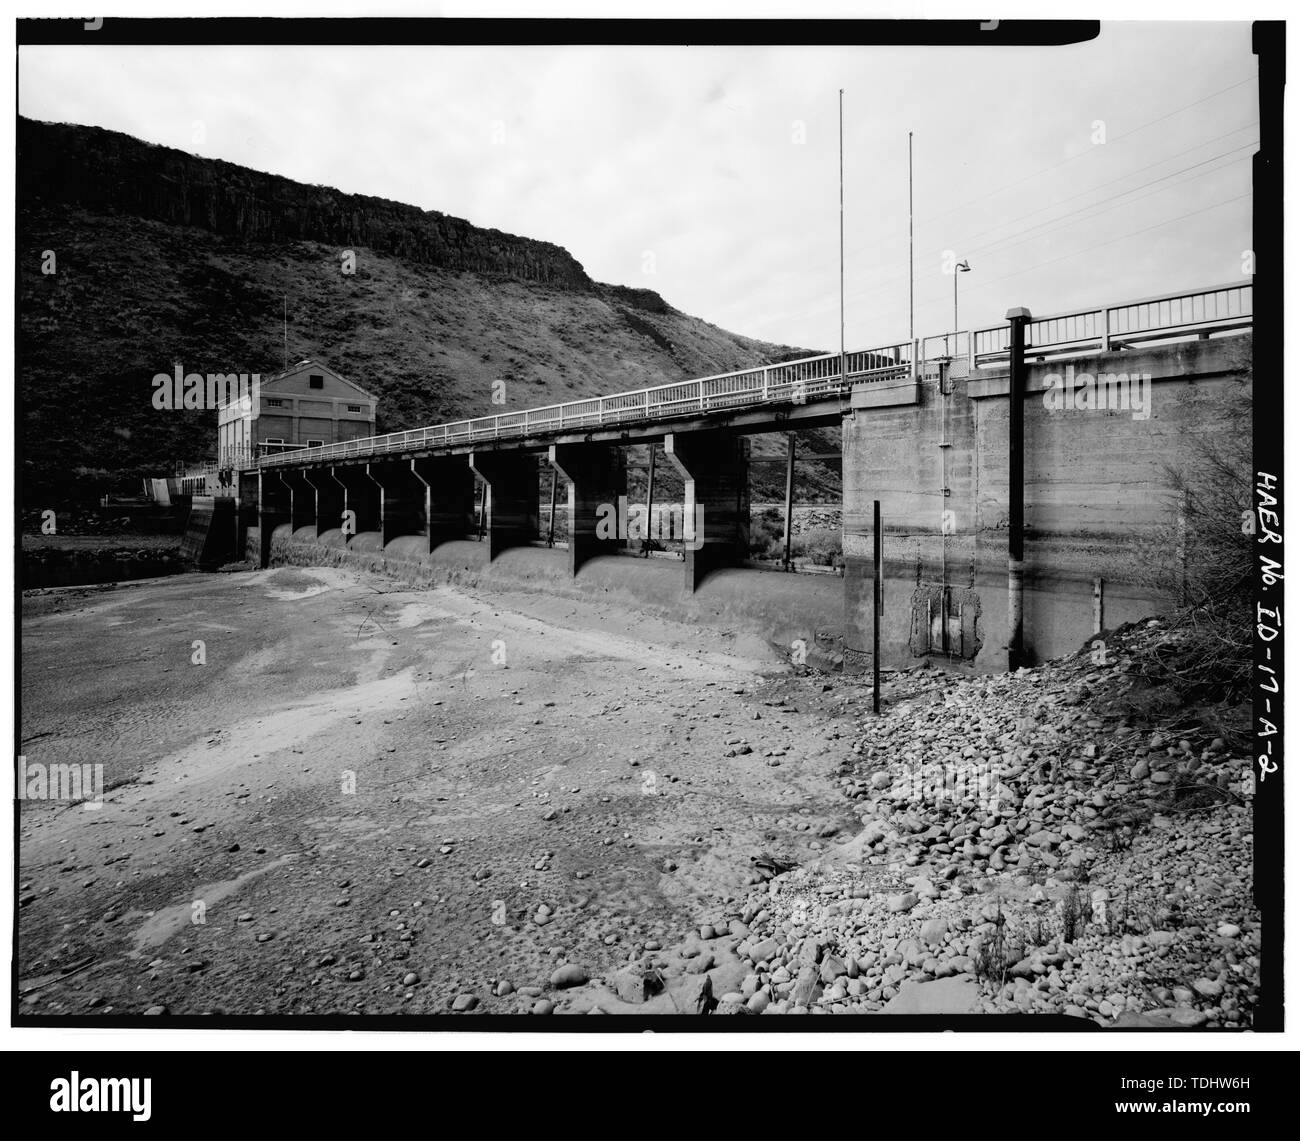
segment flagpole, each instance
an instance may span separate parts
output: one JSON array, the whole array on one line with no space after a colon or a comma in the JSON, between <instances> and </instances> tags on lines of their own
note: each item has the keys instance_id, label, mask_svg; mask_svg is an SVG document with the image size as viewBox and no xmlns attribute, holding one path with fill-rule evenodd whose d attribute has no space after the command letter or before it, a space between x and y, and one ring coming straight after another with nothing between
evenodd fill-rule
<instances>
[{"instance_id":1,"label":"flagpole","mask_svg":"<svg viewBox=\"0 0 1300 1141\"><path fill-rule=\"evenodd\" d=\"M845 363L845 294L844 229L843 128L843 89L839 89L839 144L840 248L840 378L842 384L846 380Z\"/></svg>"}]
</instances>

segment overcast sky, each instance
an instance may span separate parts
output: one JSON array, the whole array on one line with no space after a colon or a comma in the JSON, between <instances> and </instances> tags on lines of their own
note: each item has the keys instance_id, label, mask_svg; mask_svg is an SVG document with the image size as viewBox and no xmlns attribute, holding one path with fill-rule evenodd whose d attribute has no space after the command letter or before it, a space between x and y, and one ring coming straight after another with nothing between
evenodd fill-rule
<instances>
[{"instance_id":1,"label":"overcast sky","mask_svg":"<svg viewBox=\"0 0 1300 1141\"><path fill-rule=\"evenodd\" d=\"M848 348L902 341L908 334L907 133L914 131L916 334L952 328L952 277L943 272L944 250L969 260L973 271L960 277L960 327L997 322L1013 304L1041 313L1241 279L1243 251L1250 245L1250 155L1258 138L1255 69L1248 24L1108 24L1091 43L1066 48L357 48L23 47L20 52L19 113L33 118L95 125L294 179L418 205L566 247L596 280L654 288L677 308L737 332L800 346L835 349L839 341L837 90L844 88Z\"/></svg>"}]
</instances>

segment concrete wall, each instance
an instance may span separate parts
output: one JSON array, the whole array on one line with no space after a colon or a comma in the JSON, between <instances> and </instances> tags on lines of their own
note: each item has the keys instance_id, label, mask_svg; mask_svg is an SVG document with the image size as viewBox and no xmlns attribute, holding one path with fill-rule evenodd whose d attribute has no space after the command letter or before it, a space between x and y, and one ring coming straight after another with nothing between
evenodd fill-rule
<instances>
[{"instance_id":1,"label":"concrete wall","mask_svg":"<svg viewBox=\"0 0 1300 1141\"><path fill-rule=\"evenodd\" d=\"M1178 600L1157 583L1154 564L1183 557L1167 543L1180 521L1167 467L1194 464L1198 437L1226 431L1223 421L1206 419L1207 406L1249 395L1249 382L1236 379L1250 338L1232 337L1030 365L1025 402L1026 646L1033 661L1076 650L1094 631L1095 580L1101 578L1106 629L1166 608ZM844 422L845 636L849 666L865 665L871 644L872 500L882 500L886 600L882 631L882 661L895 666L914 662L939 645L946 613L950 651L972 669L1003 669L1006 663L1006 566L1008 498L1008 377L983 374L951 381L951 395L942 395L938 377L855 399L855 413ZM1062 383L1071 372L1080 383L1088 376L1149 377L1149 384L1103 390L1105 407L1059 407ZM1120 391L1134 399L1119 407Z\"/></svg>"}]
</instances>

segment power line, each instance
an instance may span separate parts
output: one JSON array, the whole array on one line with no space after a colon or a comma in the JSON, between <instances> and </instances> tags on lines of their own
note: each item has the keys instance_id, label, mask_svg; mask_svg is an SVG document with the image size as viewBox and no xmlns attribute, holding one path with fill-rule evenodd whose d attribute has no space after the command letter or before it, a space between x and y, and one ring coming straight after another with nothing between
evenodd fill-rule
<instances>
[{"instance_id":1,"label":"power line","mask_svg":"<svg viewBox=\"0 0 1300 1141\"><path fill-rule=\"evenodd\" d=\"M1149 231L1189 218L1252 196L1252 192L1248 192L1187 213L1116 237L1103 242L1044 261L980 283L972 288L977 291L991 285L1055 263L1106 247L1119 241L1138 236Z\"/></svg>"},{"instance_id":2,"label":"power line","mask_svg":"<svg viewBox=\"0 0 1300 1141\"><path fill-rule=\"evenodd\" d=\"M1082 206L1058 218L1046 219L1029 227L1040 232L1020 236L1014 241L1008 240L1016 235L1008 235L983 245L971 246L964 242L958 244L964 254L1001 252L1040 238L1062 226L1074 224L1079 221L1089 221L1109 211L1095 208L1125 197L1201 167L1239 151L1258 146L1258 140L1253 140L1245 144L1219 153L1201 161L1138 185L1111 196ZM860 299L892 286L902 275L893 274L867 289L850 294L853 299ZM1034 211L1029 214L981 232L988 233L1005 225L1010 225L1040 211ZM1095 191L1101 187L1094 187L1062 201L1069 201ZM1207 174L1226 169L1234 163L1229 163L1202 173ZM1153 195L1143 195L1121 205L1130 205ZM1182 185L1202 175L1198 175L1181 183L1175 183L1174 186ZM1163 187L1157 194L1172 187ZM1096 210L1093 214L1084 212ZM1053 206L1063 204L1054 202ZM818 311L814 308L810 313Z\"/></svg>"},{"instance_id":3,"label":"power line","mask_svg":"<svg viewBox=\"0 0 1300 1141\"><path fill-rule=\"evenodd\" d=\"M974 252L1001 252L1040 238L1058 229L1063 225L1071 225L1081 221L1090 221L1112 210L1138 202L1170 189L1180 187L1207 175L1225 170L1252 156L1244 156L1222 165L1202 172L1192 177L1152 191L1126 202L1122 202L1083 216L1080 211L1089 211L1140 190L1155 186L1164 179L1159 179L1081 208L1062 219L1050 219L1029 228L1037 230L1040 226L1048 227L1039 232L1027 235L1014 242L1003 244L1001 239L984 247L974 247ZM1183 174L1205 164L1198 163L1173 173ZM1229 150L1204 162L1214 161L1234 152ZM1247 145L1253 148L1257 141ZM1234 148L1238 150L1247 148Z\"/></svg>"},{"instance_id":4,"label":"power line","mask_svg":"<svg viewBox=\"0 0 1300 1141\"><path fill-rule=\"evenodd\" d=\"M1034 271L1061 261L1070 259L1145 233L1241 200L1251 198L1253 193L1247 192L1193 211L1147 226L1051 259L1030 265L995 278L984 280L968 288L967 292L978 292L994 284ZM928 301L939 301L939 294L935 293L922 299Z\"/></svg>"},{"instance_id":5,"label":"power line","mask_svg":"<svg viewBox=\"0 0 1300 1141\"><path fill-rule=\"evenodd\" d=\"M1173 159L1177 158L1246 129L1258 126L1257 121L1205 141L1196 145L1119 176L1120 180L1128 178L1161 165ZM1109 201L1135 190L1139 190L1195 168L1235 151L1259 145L1256 138L1247 143L1193 164L1150 181L1131 188L1107 199L1103 199L1090 205L1097 205L1101 202ZM1010 221L993 226L968 236L968 241L1030 217L1037 213L1052 209L1102 189L1102 185L1096 185L1078 193L1039 208Z\"/></svg>"},{"instance_id":6,"label":"power line","mask_svg":"<svg viewBox=\"0 0 1300 1141\"><path fill-rule=\"evenodd\" d=\"M1248 129L1258 126L1258 119L1209 139L1204 140L1146 165L1119 175L1109 181L1123 181L1132 176L1154 168ZM964 241L969 241L984 234L1016 223L1043 211L1051 209L1102 188L1101 183L1064 199L1053 202L968 236ZM889 244L891 239L886 238L881 243L867 242L857 249L850 251L850 257L871 247Z\"/></svg>"},{"instance_id":7,"label":"power line","mask_svg":"<svg viewBox=\"0 0 1300 1141\"><path fill-rule=\"evenodd\" d=\"M1133 187L1112 196L1078 208L1059 218L1045 220L1029 228L1040 231L1021 237L1014 241L1008 241L1013 235L1007 235L1007 239L998 239L982 246L968 247L963 242L963 253L987 253L1002 252L1041 238L1063 227L1075 224L1081 221L1090 221L1107 212L1107 209L1097 210L1095 208L1147 189L1176 176L1181 175L1243 149L1257 146L1257 140L1238 147L1233 148L1186 167ZM852 292L847 296L856 302L887 290L893 289L903 277L903 273L895 273L862 290ZM785 315L787 319L801 319L824 311L832 303L825 302L791 315ZM1121 205L1130 205L1161 192L1194 180L1202 175L1197 175L1180 182L1134 199ZM1234 163L1229 163L1202 173L1207 174L1226 169ZM933 300L937 295L922 297L924 301ZM970 287L976 290L983 287L981 283ZM1198 147L1188 148L1193 151L1206 144L1198 144ZM1094 187L1083 194L1094 192L1098 187ZM1021 219L1013 219L1009 224ZM1045 225L1046 229L1039 229ZM1234 131L1227 134L1237 133Z\"/></svg>"},{"instance_id":8,"label":"power line","mask_svg":"<svg viewBox=\"0 0 1300 1141\"><path fill-rule=\"evenodd\" d=\"M1020 185L1034 178L1068 164L1087 154L1094 153L1098 148L1092 147L1038 170L976 198L960 203L924 220L931 221ZM1132 136L1158 123L1173 117L1239 87L1256 81L1256 76L1251 76L1228 86L1140 125L1109 140L1110 144Z\"/></svg>"},{"instance_id":9,"label":"power line","mask_svg":"<svg viewBox=\"0 0 1300 1141\"><path fill-rule=\"evenodd\" d=\"M1008 240L1012 235L980 246L968 247L963 244L962 254L981 253L991 254L1003 252L1042 238L1064 227L1090 221L1120 207L1129 206L1170 189L1186 185L1205 175L1225 170L1249 157L1245 156L1188 178L1123 202L1116 201L1139 191L1153 187L1173 176L1183 174L1242 149L1253 148L1258 142L1252 142L1242 147L1234 148L1165 176L1079 208L1057 219L1049 219L1030 227L1036 233L1027 233L1013 241ZM1116 203L1109 207L1105 203Z\"/></svg>"}]
</instances>

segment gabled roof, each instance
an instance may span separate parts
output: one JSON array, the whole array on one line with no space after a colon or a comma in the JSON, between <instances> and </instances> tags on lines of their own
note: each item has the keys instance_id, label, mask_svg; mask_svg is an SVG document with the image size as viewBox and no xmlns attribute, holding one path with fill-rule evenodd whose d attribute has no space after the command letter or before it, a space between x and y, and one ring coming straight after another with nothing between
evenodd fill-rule
<instances>
[{"instance_id":1,"label":"gabled roof","mask_svg":"<svg viewBox=\"0 0 1300 1141\"><path fill-rule=\"evenodd\" d=\"M347 378L330 367L306 358L288 369L262 379L260 383L263 389L289 377L297 375L309 370L328 374L353 389L360 394L370 399L376 399L373 395L359 385Z\"/></svg>"}]
</instances>

